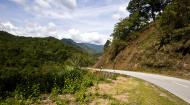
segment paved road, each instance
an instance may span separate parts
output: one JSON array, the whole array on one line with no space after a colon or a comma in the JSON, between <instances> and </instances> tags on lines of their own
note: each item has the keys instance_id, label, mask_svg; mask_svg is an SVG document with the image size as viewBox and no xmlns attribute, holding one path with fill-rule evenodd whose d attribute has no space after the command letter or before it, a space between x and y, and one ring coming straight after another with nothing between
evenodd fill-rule
<instances>
[{"instance_id":1,"label":"paved road","mask_svg":"<svg viewBox=\"0 0 190 105\"><path fill-rule=\"evenodd\" d=\"M142 79L160 87L166 90L179 97L190 104L190 82L189 80L185 80L172 77L158 75L156 74L152 74L136 72L128 71L119 70L103 69L104 70L100 70L103 71L117 73L127 75L141 79ZM98 70L98 71L101 69L95 69L93 70Z\"/></svg>"}]
</instances>

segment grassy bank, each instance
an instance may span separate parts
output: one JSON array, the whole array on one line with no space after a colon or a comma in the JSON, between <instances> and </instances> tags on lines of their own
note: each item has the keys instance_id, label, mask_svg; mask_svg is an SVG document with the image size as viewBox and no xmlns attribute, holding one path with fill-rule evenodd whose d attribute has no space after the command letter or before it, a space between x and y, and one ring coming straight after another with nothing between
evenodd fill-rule
<instances>
[{"instance_id":1,"label":"grassy bank","mask_svg":"<svg viewBox=\"0 0 190 105\"><path fill-rule=\"evenodd\" d=\"M38 105L92 105L188 105L187 103L173 95L164 90L157 87L149 83L135 78L107 73L100 72L94 71L90 71L80 70L82 77L82 78L73 81L67 82L67 84L62 87L61 87L57 85L53 86L53 87L49 93L47 92L42 92L40 93L36 96L32 96L27 98L21 97L21 95L17 93L12 96L8 97L5 99L1 100L0 104L5 105L31 105L29 104ZM73 69L75 73L79 74L79 71ZM70 76L67 80L71 79L72 80L73 76ZM68 72L72 73L73 75L71 68ZM33 92L38 89L34 88ZM75 78L80 76L75 75Z\"/></svg>"},{"instance_id":2,"label":"grassy bank","mask_svg":"<svg viewBox=\"0 0 190 105\"><path fill-rule=\"evenodd\" d=\"M42 73L38 73L30 75L26 75L27 77L28 78L22 77L16 77L22 79L22 81L14 83L16 84L16 88L12 91L0 91L2 92L6 92L6 96L2 97L0 103L4 105L27 105L35 103L36 104L40 103L42 98L46 94L57 104L59 103L57 97L58 99L58 95L72 94L76 94L77 103L78 102L84 102L88 101L85 93L86 89L101 81L105 81L106 80L104 74L88 72L88 71L75 68L68 67L66 68L60 68L55 70L43 71Z\"/></svg>"}]
</instances>

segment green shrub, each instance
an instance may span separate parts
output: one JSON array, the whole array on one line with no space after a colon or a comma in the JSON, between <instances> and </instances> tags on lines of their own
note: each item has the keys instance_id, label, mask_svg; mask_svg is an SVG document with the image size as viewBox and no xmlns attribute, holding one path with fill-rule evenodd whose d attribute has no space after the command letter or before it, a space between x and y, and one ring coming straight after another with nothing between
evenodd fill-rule
<instances>
[{"instance_id":1,"label":"green shrub","mask_svg":"<svg viewBox=\"0 0 190 105\"><path fill-rule=\"evenodd\" d=\"M80 104L85 103L89 101L89 96L88 95L90 94L85 93L85 90L84 89L82 90L77 93L76 94L76 101L82 103Z\"/></svg>"},{"instance_id":2,"label":"green shrub","mask_svg":"<svg viewBox=\"0 0 190 105\"><path fill-rule=\"evenodd\" d=\"M41 92L51 92L51 91L55 86L66 89L70 89L73 93L74 92L80 88L80 84L78 83L81 83L82 77L84 74L82 70L76 69L71 70L65 69L61 67L49 64L50 67L52 68L44 70L43 67L41 70L37 69L32 70L28 69L26 69L31 71L24 71L16 73L16 72L12 73L12 71L9 75L7 75L3 77L1 77L1 81L2 81L0 85L1 87L1 93L5 94L4 95L4 96L9 95L5 93L8 91L9 92L17 91L25 97L36 97ZM3 96L2 94L1 97Z\"/></svg>"}]
</instances>

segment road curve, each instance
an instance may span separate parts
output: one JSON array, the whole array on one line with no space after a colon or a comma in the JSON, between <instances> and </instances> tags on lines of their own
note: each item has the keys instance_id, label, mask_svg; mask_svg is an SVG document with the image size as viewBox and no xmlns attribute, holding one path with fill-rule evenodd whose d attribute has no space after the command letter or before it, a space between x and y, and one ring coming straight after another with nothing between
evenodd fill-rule
<instances>
[{"instance_id":1,"label":"road curve","mask_svg":"<svg viewBox=\"0 0 190 105\"><path fill-rule=\"evenodd\" d=\"M155 74L143 73L130 71L118 70L106 69L102 69L101 71L116 73L121 74L127 75L141 79L142 79L160 87L168 91L177 96L185 101L190 104L190 82L189 80L185 80L172 77L164 76ZM89 69L91 69L99 71L101 70L99 69L88 68Z\"/></svg>"}]
</instances>

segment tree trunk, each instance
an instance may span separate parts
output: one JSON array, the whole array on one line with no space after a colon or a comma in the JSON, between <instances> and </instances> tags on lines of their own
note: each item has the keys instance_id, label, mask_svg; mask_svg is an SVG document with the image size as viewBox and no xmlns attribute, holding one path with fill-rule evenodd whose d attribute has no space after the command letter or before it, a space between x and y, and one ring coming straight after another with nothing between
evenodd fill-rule
<instances>
[{"instance_id":1,"label":"tree trunk","mask_svg":"<svg viewBox=\"0 0 190 105\"><path fill-rule=\"evenodd\" d=\"M152 7L151 15L154 22L155 20L155 16L154 12L155 12L153 8Z\"/></svg>"}]
</instances>

